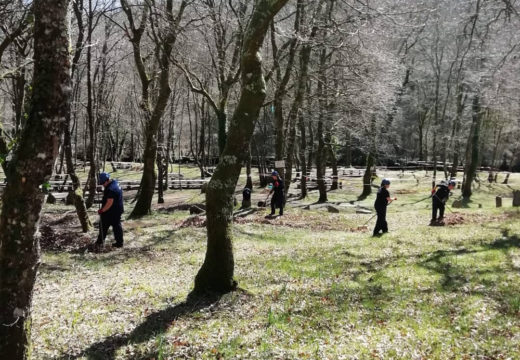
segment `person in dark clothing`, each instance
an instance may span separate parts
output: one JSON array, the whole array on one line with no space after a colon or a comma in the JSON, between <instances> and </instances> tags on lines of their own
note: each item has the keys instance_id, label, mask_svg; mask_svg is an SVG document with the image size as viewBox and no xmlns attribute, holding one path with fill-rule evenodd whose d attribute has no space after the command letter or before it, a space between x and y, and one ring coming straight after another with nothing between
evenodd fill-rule
<instances>
[{"instance_id":1,"label":"person in dark clothing","mask_svg":"<svg viewBox=\"0 0 520 360\"><path fill-rule=\"evenodd\" d=\"M398 198L391 198L388 189L390 185L390 181L387 179L383 179L380 187L377 193L376 200L374 205L377 215L377 219L375 227L373 232L373 236L379 236L381 230L383 234L388 232L388 225L386 219L386 212L388 204L397 199Z\"/></svg>"},{"instance_id":2,"label":"person in dark clothing","mask_svg":"<svg viewBox=\"0 0 520 360\"><path fill-rule=\"evenodd\" d=\"M241 209L247 209L251 208L251 189L245 187L242 193L243 197Z\"/></svg>"},{"instance_id":3,"label":"person in dark clothing","mask_svg":"<svg viewBox=\"0 0 520 360\"><path fill-rule=\"evenodd\" d=\"M110 179L110 174L103 172L98 176L98 184L103 185L104 189L104 192L102 200L102 207L97 211L100 216L99 235L95 245L103 245L109 228L111 225L114 233L115 243L112 244L113 247L123 247L123 231L121 223L121 216L124 212L123 195L122 190L117 181Z\"/></svg>"},{"instance_id":4,"label":"person in dark clothing","mask_svg":"<svg viewBox=\"0 0 520 360\"><path fill-rule=\"evenodd\" d=\"M448 183L442 182L432 190L432 217L430 225L444 225L444 217L445 205L451 194L451 190L456 186L456 182L454 180L450 180ZM439 218L437 218L437 214L439 211Z\"/></svg>"},{"instance_id":5,"label":"person in dark clothing","mask_svg":"<svg viewBox=\"0 0 520 360\"><path fill-rule=\"evenodd\" d=\"M279 214L280 216L283 215L283 208L285 203L284 186L284 182L279 175L278 171L272 171L273 186L269 194L274 193L271 200L271 212L270 216L275 216L275 211L277 207L280 209Z\"/></svg>"}]
</instances>

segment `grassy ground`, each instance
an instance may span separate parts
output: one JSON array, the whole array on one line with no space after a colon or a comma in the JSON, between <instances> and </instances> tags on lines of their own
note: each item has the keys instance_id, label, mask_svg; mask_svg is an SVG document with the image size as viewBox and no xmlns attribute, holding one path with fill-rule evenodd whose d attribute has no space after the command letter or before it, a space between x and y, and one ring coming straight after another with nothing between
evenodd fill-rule
<instances>
[{"instance_id":1,"label":"grassy ground","mask_svg":"<svg viewBox=\"0 0 520 360\"><path fill-rule=\"evenodd\" d=\"M267 220L263 210L237 222L234 227L236 274L241 290L210 302L185 302L195 275L203 260L206 246L205 230L200 217L187 224L188 212L157 213L141 220L124 222L126 248L99 254L88 252L85 247L64 248L60 251L45 250L33 300L33 359L240 359L520 359L520 213L511 207L511 198L504 199L504 209L494 209L496 194L511 196L511 188L520 188L520 175L512 177L510 186L481 184L469 208L455 209L460 225L429 228L430 206L428 201L412 203L428 195L429 178L424 173L406 174L382 172L393 180L391 194L399 199L389 207L388 220L391 232L381 238L371 238L370 231L357 228L370 218L371 214L356 214L352 208L343 208L337 215L321 210L304 210L299 206L317 201L316 192L303 202L290 202L285 217ZM344 180L343 189L329 193L330 201L351 201L360 193L360 179ZM61 234L77 232L77 225L70 218L52 228ZM184 191L181 198L171 194L167 201L202 201L196 192ZM61 205L46 208L47 216L59 217L65 209ZM361 204L371 208L375 198L371 196ZM264 194L256 189L255 198L263 200Z\"/></svg>"}]
</instances>

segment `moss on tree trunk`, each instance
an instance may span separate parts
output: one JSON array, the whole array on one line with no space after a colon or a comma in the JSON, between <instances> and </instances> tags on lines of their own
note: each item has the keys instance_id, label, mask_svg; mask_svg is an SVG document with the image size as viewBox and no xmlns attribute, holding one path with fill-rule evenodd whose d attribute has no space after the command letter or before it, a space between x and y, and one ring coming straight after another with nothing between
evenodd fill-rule
<instances>
[{"instance_id":1,"label":"moss on tree trunk","mask_svg":"<svg viewBox=\"0 0 520 360\"><path fill-rule=\"evenodd\" d=\"M69 108L70 86L70 69L68 47L67 20L68 0L35 0L33 9L35 17L34 30L34 64L33 91L29 116L18 148L8 167L6 174L8 181L2 200L2 210L0 219L0 353L3 359L15 360L29 358L31 320L31 303L35 279L39 262L39 240L36 234L41 211L45 197L39 187L50 178L59 150L59 142Z\"/></svg>"},{"instance_id":2,"label":"moss on tree trunk","mask_svg":"<svg viewBox=\"0 0 520 360\"><path fill-rule=\"evenodd\" d=\"M244 43L241 58L241 89L240 98L230 123L226 145L223 150L217 167L209 183L206 195L207 229L207 250L204 262L195 279L194 293L215 292L224 293L234 290L237 284L234 278L234 262L231 227L233 210L233 196L242 165L246 160L254 125L265 97L265 83L262 70L262 63L259 51L263 43L267 29L274 16L288 0L257 0L253 14L244 38Z\"/></svg>"}]
</instances>

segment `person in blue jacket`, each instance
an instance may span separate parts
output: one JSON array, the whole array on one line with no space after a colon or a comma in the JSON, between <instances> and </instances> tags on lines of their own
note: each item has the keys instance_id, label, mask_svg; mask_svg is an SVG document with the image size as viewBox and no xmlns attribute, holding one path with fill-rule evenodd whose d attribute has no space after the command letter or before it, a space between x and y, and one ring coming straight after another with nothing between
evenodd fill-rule
<instances>
[{"instance_id":1,"label":"person in blue jacket","mask_svg":"<svg viewBox=\"0 0 520 360\"><path fill-rule=\"evenodd\" d=\"M398 199L396 198L391 198L388 189L390 186L390 180L386 179L382 180L381 186L378 190L374 206L377 214L377 219L375 227L373 232L373 236L379 236L381 230L383 234L388 232L388 225L386 219L386 214L387 206L393 201Z\"/></svg>"},{"instance_id":2,"label":"person in blue jacket","mask_svg":"<svg viewBox=\"0 0 520 360\"><path fill-rule=\"evenodd\" d=\"M285 203L284 186L284 182L277 171L272 171L273 186L270 193L274 193L271 200L271 212L270 216L274 216L276 208L279 208L279 215L282 216L283 214L283 210Z\"/></svg>"},{"instance_id":3,"label":"person in blue jacket","mask_svg":"<svg viewBox=\"0 0 520 360\"><path fill-rule=\"evenodd\" d=\"M102 206L98 211L100 218L99 235L95 245L103 245L106 237L107 231L111 225L114 233L115 243L112 244L113 247L123 247L123 231L121 223L121 216L124 212L123 195L122 189L116 180L110 179L110 174L103 172L99 174L98 180L98 184L104 186L104 191L102 201Z\"/></svg>"}]
</instances>

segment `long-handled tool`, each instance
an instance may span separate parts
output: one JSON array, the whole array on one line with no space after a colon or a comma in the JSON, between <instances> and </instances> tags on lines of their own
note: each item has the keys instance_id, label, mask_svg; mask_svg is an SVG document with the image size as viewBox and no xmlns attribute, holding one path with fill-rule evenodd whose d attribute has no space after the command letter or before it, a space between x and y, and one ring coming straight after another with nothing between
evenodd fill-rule
<instances>
[{"instance_id":1,"label":"long-handled tool","mask_svg":"<svg viewBox=\"0 0 520 360\"><path fill-rule=\"evenodd\" d=\"M441 204L442 202L447 209L448 207L448 209L451 213L455 213L447 203L443 202L442 201L436 194L433 194L433 196L435 196L440 202L441 200Z\"/></svg>"},{"instance_id":2,"label":"long-handled tool","mask_svg":"<svg viewBox=\"0 0 520 360\"><path fill-rule=\"evenodd\" d=\"M433 196L429 195L431 196L426 197L414 202L410 203L401 204L400 206L413 205L426 200L431 198Z\"/></svg>"},{"instance_id":3,"label":"long-handled tool","mask_svg":"<svg viewBox=\"0 0 520 360\"><path fill-rule=\"evenodd\" d=\"M362 226L366 226L371 220L377 216L377 211L376 214L375 214L365 222ZM391 202L389 202L387 206L389 206L393 201L397 200L397 198L393 198Z\"/></svg>"},{"instance_id":4,"label":"long-handled tool","mask_svg":"<svg viewBox=\"0 0 520 360\"><path fill-rule=\"evenodd\" d=\"M362 226L363 227L367 225L371 220L377 216L377 213L375 214L365 222Z\"/></svg>"}]
</instances>

